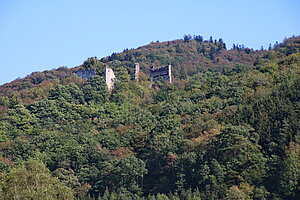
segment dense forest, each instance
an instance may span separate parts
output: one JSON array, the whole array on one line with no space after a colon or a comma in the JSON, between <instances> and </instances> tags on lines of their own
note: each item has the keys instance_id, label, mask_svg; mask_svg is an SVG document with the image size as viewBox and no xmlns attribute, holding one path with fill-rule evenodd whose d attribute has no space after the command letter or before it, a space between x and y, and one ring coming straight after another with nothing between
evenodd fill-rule
<instances>
[{"instance_id":1,"label":"dense forest","mask_svg":"<svg viewBox=\"0 0 300 200\"><path fill-rule=\"evenodd\" d=\"M0 86L0 200L25 199L133 200L207 200L220 199L229 200L300 199L300 36L295 36L270 46L267 50L254 50L235 43L229 51L222 39L214 40L211 36L208 41L199 36L185 35L183 39L165 42L153 42L148 45L128 50L100 59L95 57L89 58L80 66L73 68L61 67L57 69L41 72L35 72L25 78ZM160 79L152 83L149 76L149 71L152 66L162 66L171 63L174 83L168 84ZM115 71L116 77L113 90L109 91L105 83L103 68L106 63ZM95 69L97 75L87 79L80 78L74 72L80 69ZM140 78L138 82L134 80L134 63L139 63L141 67Z\"/></svg>"}]
</instances>

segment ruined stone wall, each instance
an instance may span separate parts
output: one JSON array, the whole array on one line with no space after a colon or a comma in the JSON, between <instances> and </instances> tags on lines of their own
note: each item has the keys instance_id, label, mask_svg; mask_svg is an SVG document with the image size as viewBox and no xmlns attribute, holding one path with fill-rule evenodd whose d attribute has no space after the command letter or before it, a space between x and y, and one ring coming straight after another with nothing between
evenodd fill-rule
<instances>
[{"instance_id":1,"label":"ruined stone wall","mask_svg":"<svg viewBox=\"0 0 300 200\"><path fill-rule=\"evenodd\" d=\"M135 63L135 81L139 81L139 79L140 67L139 63Z\"/></svg>"},{"instance_id":2,"label":"ruined stone wall","mask_svg":"<svg viewBox=\"0 0 300 200\"><path fill-rule=\"evenodd\" d=\"M110 92L111 90L112 92L112 90L114 86L115 75L112 69L107 66L109 65L105 65L105 70L104 68L105 76L106 84Z\"/></svg>"},{"instance_id":3,"label":"ruined stone wall","mask_svg":"<svg viewBox=\"0 0 300 200\"><path fill-rule=\"evenodd\" d=\"M74 72L78 76L82 78L89 78L93 76L97 75L96 72L96 70L95 69L91 69L89 70L81 70Z\"/></svg>"},{"instance_id":4,"label":"ruined stone wall","mask_svg":"<svg viewBox=\"0 0 300 200\"><path fill-rule=\"evenodd\" d=\"M158 68L154 68L150 70L150 76L152 81L155 81L160 78L164 78L162 79L169 83L172 83L171 66L172 65L169 65L164 67Z\"/></svg>"}]
</instances>

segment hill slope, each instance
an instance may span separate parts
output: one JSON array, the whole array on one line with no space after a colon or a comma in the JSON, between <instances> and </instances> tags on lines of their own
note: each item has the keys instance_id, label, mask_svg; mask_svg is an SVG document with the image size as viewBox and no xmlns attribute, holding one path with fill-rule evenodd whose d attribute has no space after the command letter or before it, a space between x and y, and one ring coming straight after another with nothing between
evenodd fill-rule
<instances>
[{"instance_id":1,"label":"hill slope","mask_svg":"<svg viewBox=\"0 0 300 200\"><path fill-rule=\"evenodd\" d=\"M300 193L300 68L299 37L289 38L268 51L255 51L239 46L231 50L226 50L222 41L203 41L199 36L193 40L187 36L182 40L151 44L101 59L90 58L75 69L60 68L56 70L34 73L28 77L0 86L0 199L11 199L17 196L40 199L45 197L63 199L242 199L299 199ZM174 69L175 84L169 84L159 81L155 82L156 87L149 87L150 83L148 75L151 65L161 66L172 62ZM106 62L114 69L117 79L113 91L109 92L106 87L103 75L103 67ZM94 68L99 75L88 79L79 79L73 72L81 68L88 69ZM133 66L134 62L139 62L143 73L139 82L133 81Z\"/></svg>"},{"instance_id":2,"label":"hill slope","mask_svg":"<svg viewBox=\"0 0 300 200\"><path fill-rule=\"evenodd\" d=\"M242 47L233 49L228 51L226 50L226 46L220 38L219 41L214 41L190 40L186 41L182 40L177 40L160 43L159 42L150 44L133 50L126 50L122 53L112 55L106 58L101 59L102 62L109 63L114 66L121 65L131 67L136 62L140 63L142 69L147 73L151 66L157 66L166 65L170 63L174 66L174 78L185 79L190 75L194 74L201 71L214 70L221 70L230 66L232 67L238 64L253 65L257 57L261 56L264 53L251 50L251 49Z\"/></svg>"},{"instance_id":3,"label":"hill slope","mask_svg":"<svg viewBox=\"0 0 300 200\"><path fill-rule=\"evenodd\" d=\"M140 47L136 49L126 50L122 53L113 53L111 56L101 59L101 62L109 64L113 69L123 66L128 70L129 74L133 74L134 66L136 62L140 63L142 73L149 75L150 67L154 66L159 67L171 63L173 67L173 77L175 80L186 79L193 74L210 70L211 71L222 71L230 70L230 68L240 65L249 66L253 65L258 59L265 55L265 51L257 51L238 45L232 50L226 50L226 46L222 39L211 41L205 40L200 36L196 36L195 39L181 40L177 40L159 43L159 42ZM74 79L72 72L78 68L69 69L65 67L61 67L56 70L53 70L41 72L35 72L23 79L19 79L7 84L0 86L0 93L10 97L21 98L26 103L37 98L42 98L46 96L42 91L47 91L56 84L61 81L66 82L65 78ZM85 68L95 68L98 61L91 59L86 61L83 65L79 66ZM102 75L102 69L99 69L99 73Z\"/></svg>"}]
</instances>

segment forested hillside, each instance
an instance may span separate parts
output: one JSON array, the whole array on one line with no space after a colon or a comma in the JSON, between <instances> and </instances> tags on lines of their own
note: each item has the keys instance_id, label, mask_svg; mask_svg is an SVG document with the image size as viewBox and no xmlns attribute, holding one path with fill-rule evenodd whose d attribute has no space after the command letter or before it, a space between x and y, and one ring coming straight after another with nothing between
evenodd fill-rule
<instances>
[{"instance_id":1,"label":"forested hillside","mask_svg":"<svg viewBox=\"0 0 300 200\"><path fill-rule=\"evenodd\" d=\"M267 50L255 50L236 44L228 51L222 39L203 40L203 37L186 35L183 39L166 42L154 42L136 49L126 50L101 59L89 58L80 66L70 69L63 67L53 70L33 73L23 79L16 80L0 87L0 199L62 199L137 200L141 199L158 200L198 200L225 199L229 200L300 199L300 37L293 37L271 47ZM153 66L160 66L172 63L174 83L168 84L161 80L151 83L148 70ZM117 78L114 88L110 93L106 86L103 71L105 63L114 69ZM98 75L84 80L72 72L80 69L95 69ZM133 79L134 63L140 63L141 70L139 83Z\"/></svg>"}]
</instances>

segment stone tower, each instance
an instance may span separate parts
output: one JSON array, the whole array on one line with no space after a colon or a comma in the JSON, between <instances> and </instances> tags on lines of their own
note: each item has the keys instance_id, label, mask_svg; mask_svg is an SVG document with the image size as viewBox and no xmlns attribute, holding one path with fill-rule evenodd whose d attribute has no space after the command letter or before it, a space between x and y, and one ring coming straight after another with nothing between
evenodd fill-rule
<instances>
[{"instance_id":1,"label":"stone tower","mask_svg":"<svg viewBox=\"0 0 300 200\"><path fill-rule=\"evenodd\" d=\"M139 63L135 63L135 81L139 82L137 81L139 81L139 77L140 67Z\"/></svg>"},{"instance_id":2,"label":"stone tower","mask_svg":"<svg viewBox=\"0 0 300 200\"><path fill-rule=\"evenodd\" d=\"M108 65L109 64L106 64L104 69L106 84L109 90L109 91L113 91L112 90L114 86L115 75L113 71Z\"/></svg>"},{"instance_id":3,"label":"stone tower","mask_svg":"<svg viewBox=\"0 0 300 200\"><path fill-rule=\"evenodd\" d=\"M171 85L172 81L172 77L171 68L171 64L168 65L168 70L169 82Z\"/></svg>"}]
</instances>

